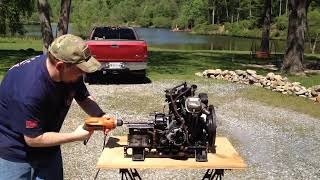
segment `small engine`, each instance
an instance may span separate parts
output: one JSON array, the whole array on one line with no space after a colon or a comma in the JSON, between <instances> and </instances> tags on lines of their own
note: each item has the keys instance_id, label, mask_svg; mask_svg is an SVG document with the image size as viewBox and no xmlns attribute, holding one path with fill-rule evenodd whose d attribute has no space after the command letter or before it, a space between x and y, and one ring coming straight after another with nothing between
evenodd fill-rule
<instances>
[{"instance_id":1,"label":"small engine","mask_svg":"<svg viewBox=\"0 0 320 180\"><path fill-rule=\"evenodd\" d=\"M213 105L208 105L208 95L205 93L194 94L198 86L194 85L188 86L186 82L171 89L165 90L165 100L168 105L168 114L156 112L157 113L152 114L152 119L147 122L129 123L127 126L129 130L128 139L128 143L124 148L125 157L129 155L127 151L130 147L132 150L132 159L135 161L143 161L147 155L147 157L166 157L182 159L190 157L195 157L196 161L207 161L207 152L215 153L216 123L216 119L215 110Z\"/></svg>"}]
</instances>

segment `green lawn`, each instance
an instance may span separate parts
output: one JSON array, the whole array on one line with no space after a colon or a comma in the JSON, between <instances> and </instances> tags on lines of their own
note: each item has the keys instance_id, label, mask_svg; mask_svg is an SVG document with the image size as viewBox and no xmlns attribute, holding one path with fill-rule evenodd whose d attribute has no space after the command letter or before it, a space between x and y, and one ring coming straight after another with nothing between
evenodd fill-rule
<instances>
[{"instance_id":1,"label":"green lawn","mask_svg":"<svg viewBox=\"0 0 320 180\"><path fill-rule=\"evenodd\" d=\"M261 65L270 64L277 64L277 60L254 60L249 57L251 57L249 52L212 51L198 50L200 51L169 50L150 47L149 52L148 77L153 81L165 79L178 79L187 81L194 80L201 81L204 79L193 75L197 72L201 72L207 69L216 69L216 68L232 70L239 69L254 69L260 74L264 75L271 71L266 69L248 67L248 64L252 64L252 63ZM319 103L315 104L310 100L305 99L293 96L285 96L281 94L268 91L262 88L250 87L249 86L242 91L242 95L247 98L265 103L277 107L282 107L287 108L314 116L320 118L319 107ZM23 39L19 38L0 38L0 78L2 79L3 76L10 67L16 63L29 57L42 53L41 49L42 47L41 40L37 39L27 38ZM307 87L320 84L320 75L310 75L305 77L295 76L290 76L288 77L291 82L296 81L300 82ZM306 55L306 61L320 61L320 55ZM275 73L280 74L279 70L274 72Z\"/></svg>"}]
</instances>

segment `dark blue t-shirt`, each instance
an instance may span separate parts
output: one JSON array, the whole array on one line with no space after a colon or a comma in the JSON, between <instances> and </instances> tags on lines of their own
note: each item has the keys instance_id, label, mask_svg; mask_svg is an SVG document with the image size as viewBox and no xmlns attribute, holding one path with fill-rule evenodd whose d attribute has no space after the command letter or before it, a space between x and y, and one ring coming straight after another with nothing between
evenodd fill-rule
<instances>
[{"instance_id":1,"label":"dark blue t-shirt","mask_svg":"<svg viewBox=\"0 0 320 180\"><path fill-rule=\"evenodd\" d=\"M11 161L22 162L27 162L30 160L42 159L59 150L59 146L40 148L29 147L24 140L24 135L31 136L37 136L47 132L59 132L74 97L78 101L84 100L89 94L83 82L79 80L78 82L68 84L59 82L54 82L49 75L46 65L46 55L40 55L17 64L10 69L2 81L0 87L0 157Z\"/></svg>"}]
</instances>

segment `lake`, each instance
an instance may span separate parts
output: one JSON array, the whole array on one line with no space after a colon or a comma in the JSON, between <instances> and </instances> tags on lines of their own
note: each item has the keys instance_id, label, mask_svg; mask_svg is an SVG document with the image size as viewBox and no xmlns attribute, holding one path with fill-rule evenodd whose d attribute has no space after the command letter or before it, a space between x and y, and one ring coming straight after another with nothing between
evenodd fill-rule
<instances>
[{"instance_id":1,"label":"lake","mask_svg":"<svg viewBox=\"0 0 320 180\"><path fill-rule=\"evenodd\" d=\"M226 36L212 35L198 35L192 34L185 32L173 32L168 29L158 28L134 28L137 32L140 39L145 39L148 45L154 47L170 49L189 50L211 50L250 51L253 49L259 50L261 39L256 39L246 38ZM271 40L271 49L272 53L277 52L284 52L286 45L286 41L280 40ZM26 25L25 27L27 31L26 36L41 36L40 29L40 25ZM56 25L57 24L53 24L52 27L55 35ZM309 48L305 48L305 52L310 52ZM320 52L320 47L318 47L316 52ZM69 30L72 34L72 26ZM308 45L306 42L306 47Z\"/></svg>"}]
</instances>

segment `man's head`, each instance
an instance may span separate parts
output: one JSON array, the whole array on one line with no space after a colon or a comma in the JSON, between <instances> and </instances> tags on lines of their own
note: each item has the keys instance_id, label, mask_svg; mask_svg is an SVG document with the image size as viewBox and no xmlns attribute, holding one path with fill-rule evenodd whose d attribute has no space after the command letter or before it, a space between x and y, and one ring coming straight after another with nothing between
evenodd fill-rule
<instances>
[{"instance_id":1,"label":"man's head","mask_svg":"<svg viewBox=\"0 0 320 180\"><path fill-rule=\"evenodd\" d=\"M100 63L93 57L92 57L89 49L87 45L80 37L69 34L58 37L58 38L53 41L48 50L49 52L49 59L54 62L56 68L59 73L59 77L60 81L69 82L75 81L81 77L85 73L90 73L95 71L99 69Z\"/></svg>"}]
</instances>

